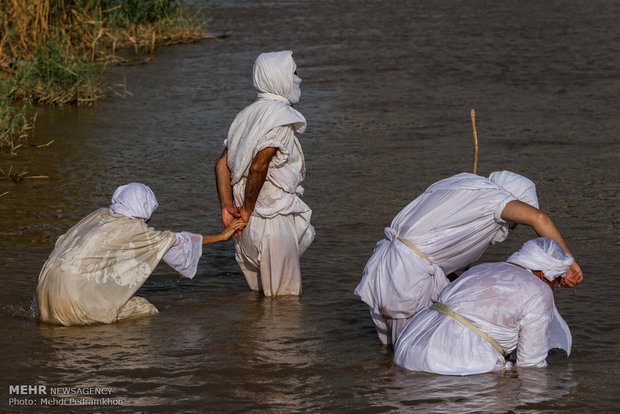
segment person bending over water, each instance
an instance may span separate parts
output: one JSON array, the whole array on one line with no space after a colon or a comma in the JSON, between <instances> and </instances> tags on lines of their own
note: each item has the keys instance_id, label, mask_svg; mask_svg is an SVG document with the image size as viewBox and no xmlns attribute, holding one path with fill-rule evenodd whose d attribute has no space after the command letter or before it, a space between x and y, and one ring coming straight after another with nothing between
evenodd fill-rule
<instances>
[{"instance_id":1,"label":"person bending over water","mask_svg":"<svg viewBox=\"0 0 620 414\"><path fill-rule=\"evenodd\" d=\"M155 195L149 187L140 183L131 183L117 188L113 195L109 208L101 208L88 215L58 238L53 251L40 272L37 289L38 305L42 321L66 326L99 323L111 323L123 319L157 313L157 308L144 298L133 296L150 275L161 259L183 276L193 278L196 273L203 245L229 239L244 223L242 219L233 220L221 233L214 235L202 235L186 232L159 231L146 225L158 205Z\"/></svg>"},{"instance_id":2,"label":"person bending over water","mask_svg":"<svg viewBox=\"0 0 620 414\"><path fill-rule=\"evenodd\" d=\"M355 291L368 306L380 340L385 344L394 343L400 332L409 320L416 312L430 303L449 282L447 275L465 268L476 261L490 245L503 241L507 238L509 230L519 224L530 225L539 236L548 237L556 241L566 253L571 254L562 236L550 218L538 208L538 200L534 183L526 177L507 171L496 171L487 178L468 173L462 173L435 183L400 212L385 230L386 238L378 242L363 272L362 280ZM583 274L575 262L563 282L564 286L574 286L582 281Z\"/></svg>"}]
</instances>

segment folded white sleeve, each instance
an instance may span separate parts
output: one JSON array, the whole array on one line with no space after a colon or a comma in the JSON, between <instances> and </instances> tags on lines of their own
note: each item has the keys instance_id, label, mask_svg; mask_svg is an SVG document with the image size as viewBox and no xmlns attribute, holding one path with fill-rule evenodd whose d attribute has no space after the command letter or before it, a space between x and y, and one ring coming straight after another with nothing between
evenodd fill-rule
<instances>
[{"instance_id":1,"label":"folded white sleeve","mask_svg":"<svg viewBox=\"0 0 620 414\"><path fill-rule=\"evenodd\" d=\"M175 233L176 241L168 251L162 256L164 261L181 275L190 279L194 277L197 271L197 266L202 253L202 235L187 232Z\"/></svg>"}]
</instances>

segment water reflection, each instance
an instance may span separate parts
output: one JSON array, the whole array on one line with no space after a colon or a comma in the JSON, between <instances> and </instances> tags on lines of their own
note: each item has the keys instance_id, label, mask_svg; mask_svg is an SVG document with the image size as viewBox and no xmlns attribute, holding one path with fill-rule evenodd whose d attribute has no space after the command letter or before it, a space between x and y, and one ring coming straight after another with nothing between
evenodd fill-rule
<instances>
[{"instance_id":1,"label":"water reflection","mask_svg":"<svg viewBox=\"0 0 620 414\"><path fill-rule=\"evenodd\" d=\"M303 407L308 403L300 391L307 387L313 388L313 375L303 372L316 361L315 346L318 339L305 336L303 315L308 312L300 298L293 296L272 298L264 297L254 292L250 292L240 300L240 318L233 323L231 327L240 347L238 357L252 368L253 374L240 382L236 392L239 397L253 401L250 409L283 409L287 407ZM283 392L280 386L283 382L287 384L287 392Z\"/></svg>"},{"instance_id":2,"label":"water reflection","mask_svg":"<svg viewBox=\"0 0 620 414\"><path fill-rule=\"evenodd\" d=\"M65 327L39 323L38 331L42 345L49 350L38 360L32 360L33 364L46 374L46 384L51 387L92 387L107 388L111 390L110 397L121 398L128 402L128 405L155 406L162 403L166 400L161 380L163 374L159 367L162 362L160 358L161 352L160 344L152 340L155 318L148 317L109 325L102 325L71 327ZM145 386L153 386L150 393L143 392ZM137 381L144 384L136 387Z\"/></svg>"},{"instance_id":3,"label":"water reflection","mask_svg":"<svg viewBox=\"0 0 620 414\"><path fill-rule=\"evenodd\" d=\"M542 410L556 406L563 397L569 394L577 384L569 367L558 369L521 368L512 370L467 376L445 376L425 373L411 372L399 367L395 371L393 387L389 389L390 399L401 402L402 406L422 412L446 413L463 412L508 412L519 409L534 410Z\"/></svg>"}]
</instances>

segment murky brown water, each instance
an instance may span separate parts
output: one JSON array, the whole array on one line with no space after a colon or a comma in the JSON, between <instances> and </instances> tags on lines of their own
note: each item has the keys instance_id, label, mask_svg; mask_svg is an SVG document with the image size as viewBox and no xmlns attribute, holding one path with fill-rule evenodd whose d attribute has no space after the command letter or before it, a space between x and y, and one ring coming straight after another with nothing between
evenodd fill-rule
<instances>
[{"instance_id":1,"label":"murky brown water","mask_svg":"<svg viewBox=\"0 0 620 414\"><path fill-rule=\"evenodd\" d=\"M620 409L617 393L620 382L617 270L620 266L618 229L620 176L620 5L611 1L536 2L440 1L261 1L245 2L213 1L213 31L233 31L231 38L161 49L149 65L119 68L109 75L111 84L124 80L132 95L122 99L111 95L92 108L41 109L37 123L37 143L56 140L50 148L23 151L10 162L30 161L29 172L51 177L18 185L0 181L0 218L0 295L1 409L40 410L9 406L10 384L110 388L110 398L123 400L125 411L290 412L524 412L608 412ZM380 345L365 305L352 294L372 249L395 214L433 181L472 168L470 108L476 108L480 145L479 174L505 168L527 175L537 183L541 205L553 218L581 263L587 281L575 289L556 291L556 304L571 328L574 341L572 356L552 354L546 369L456 378L408 372L391 363L391 350ZM305 200L313 209L317 238L302 260L304 297L269 300L249 292L234 259L231 242L207 247L195 280L181 280L162 264L139 292L161 309L157 317L109 326L62 328L37 323L32 303L38 273L56 238L87 213L106 204L116 185L139 180L152 186L161 204L151 224L162 229L214 232L220 227L213 168L233 115L254 99L250 68L258 52L292 48L303 80L300 109L310 124L301 139L308 165ZM503 260L534 233L521 227L505 242L486 251L483 261ZM82 405L70 408L84 413L94 408ZM50 411L68 411L67 407L55 406Z\"/></svg>"}]
</instances>

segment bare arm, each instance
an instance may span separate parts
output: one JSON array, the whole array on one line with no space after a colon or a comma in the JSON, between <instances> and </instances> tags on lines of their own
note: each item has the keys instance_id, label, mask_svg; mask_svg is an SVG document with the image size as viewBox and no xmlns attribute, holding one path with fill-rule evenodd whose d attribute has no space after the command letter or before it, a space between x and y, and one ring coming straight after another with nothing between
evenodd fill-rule
<instances>
[{"instance_id":1,"label":"bare arm","mask_svg":"<svg viewBox=\"0 0 620 414\"><path fill-rule=\"evenodd\" d=\"M238 230L242 228L246 225L246 222L241 219L234 219L221 233L213 235L202 235L202 245L204 245L226 240L230 239L234 233Z\"/></svg>"},{"instance_id":2,"label":"bare arm","mask_svg":"<svg viewBox=\"0 0 620 414\"><path fill-rule=\"evenodd\" d=\"M531 226L539 236L553 239L561 246L564 251L574 257L567 245L558 229L546 213L520 201L514 200L507 204L502 213L501 218L507 221L517 224L522 224ZM575 262L561 284L571 287L579 283L583 280L583 275L579 265Z\"/></svg>"},{"instance_id":3,"label":"bare arm","mask_svg":"<svg viewBox=\"0 0 620 414\"><path fill-rule=\"evenodd\" d=\"M245 195L244 202L240 209L241 216L246 222L249 218L254 209L256 201L266 178L269 164L277 149L272 147L268 147L258 152L253 159L250 168L246 184Z\"/></svg>"},{"instance_id":4,"label":"bare arm","mask_svg":"<svg viewBox=\"0 0 620 414\"><path fill-rule=\"evenodd\" d=\"M227 164L227 149L225 149L215 165L216 182L218 194L220 200L222 219L225 226L229 226L234 219L240 217L239 211L234 205L231 181L231 174Z\"/></svg>"}]
</instances>

